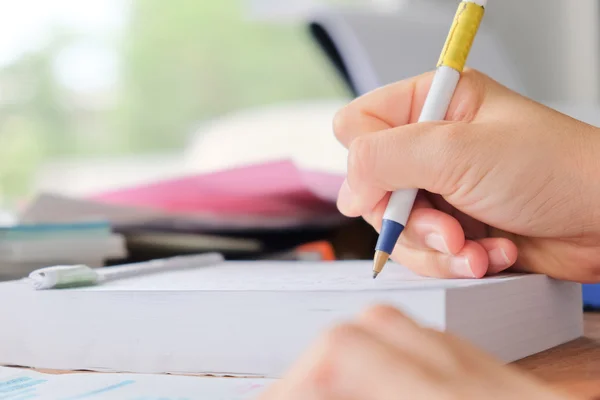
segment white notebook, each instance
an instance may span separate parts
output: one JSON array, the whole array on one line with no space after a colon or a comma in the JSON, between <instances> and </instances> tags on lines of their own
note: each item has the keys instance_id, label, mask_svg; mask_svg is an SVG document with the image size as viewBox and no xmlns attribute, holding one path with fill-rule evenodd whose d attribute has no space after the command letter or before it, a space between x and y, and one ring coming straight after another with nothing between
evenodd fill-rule
<instances>
[{"instance_id":1,"label":"white notebook","mask_svg":"<svg viewBox=\"0 0 600 400\"><path fill-rule=\"evenodd\" d=\"M476 280L442 280L422 278L391 262L376 280L372 280L371 263L367 261L323 262L227 262L213 266L126 279L88 288L44 291L34 291L25 280L0 284L0 364L57 369L77 369L147 373L189 373L252 376L278 378L324 330L336 323L348 320L372 304L383 303L395 305L423 324L442 330L448 330L505 361L510 362L582 336L583 318L580 284L557 281L541 275L513 275Z\"/></svg>"}]
</instances>

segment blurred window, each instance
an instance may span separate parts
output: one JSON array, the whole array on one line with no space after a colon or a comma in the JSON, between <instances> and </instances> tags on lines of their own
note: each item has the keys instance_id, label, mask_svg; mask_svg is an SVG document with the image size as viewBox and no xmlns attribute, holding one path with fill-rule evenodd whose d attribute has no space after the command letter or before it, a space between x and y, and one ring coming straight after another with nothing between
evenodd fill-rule
<instances>
[{"instance_id":1,"label":"blurred window","mask_svg":"<svg viewBox=\"0 0 600 400\"><path fill-rule=\"evenodd\" d=\"M234 0L135 0L127 1L105 0L6 1L0 20L0 205L9 206L30 192L35 174L48 160L168 152L183 148L192 130L206 120L243 108L295 100L329 98L349 95L340 79L312 42L304 25L298 21L282 23L246 18L247 4Z\"/></svg>"}]
</instances>

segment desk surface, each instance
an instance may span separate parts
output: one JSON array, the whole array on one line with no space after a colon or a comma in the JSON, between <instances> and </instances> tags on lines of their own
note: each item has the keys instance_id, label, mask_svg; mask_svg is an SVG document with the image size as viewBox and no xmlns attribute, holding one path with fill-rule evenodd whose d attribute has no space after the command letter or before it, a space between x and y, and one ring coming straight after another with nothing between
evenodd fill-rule
<instances>
[{"instance_id":1,"label":"desk surface","mask_svg":"<svg viewBox=\"0 0 600 400\"><path fill-rule=\"evenodd\" d=\"M518 361L516 365L529 371L535 375L569 392L587 399L600 399L600 313L585 313L585 328L584 337L549 350Z\"/></svg>"}]
</instances>

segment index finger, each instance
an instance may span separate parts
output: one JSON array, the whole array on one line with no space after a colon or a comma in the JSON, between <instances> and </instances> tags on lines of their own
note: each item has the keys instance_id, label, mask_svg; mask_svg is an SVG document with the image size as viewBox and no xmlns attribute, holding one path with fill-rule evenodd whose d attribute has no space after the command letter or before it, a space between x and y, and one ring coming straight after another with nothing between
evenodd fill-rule
<instances>
[{"instance_id":1,"label":"index finger","mask_svg":"<svg viewBox=\"0 0 600 400\"><path fill-rule=\"evenodd\" d=\"M347 148L354 139L359 136L417 122L429 91L435 72L431 71L421 75L384 86L359 97L340 110L333 119L333 130L338 140ZM482 103L485 92L486 79L484 75L474 70L464 69L448 109L445 120L450 121L471 121L475 116Z\"/></svg>"}]
</instances>

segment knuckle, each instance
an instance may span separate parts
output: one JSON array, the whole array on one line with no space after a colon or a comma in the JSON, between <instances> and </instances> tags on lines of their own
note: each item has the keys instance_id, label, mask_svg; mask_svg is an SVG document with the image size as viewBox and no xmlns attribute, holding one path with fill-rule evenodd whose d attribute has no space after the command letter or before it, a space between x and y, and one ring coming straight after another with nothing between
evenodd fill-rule
<instances>
[{"instance_id":1,"label":"knuckle","mask_svg":"<svg viewBox=\"0 0 600 400\"><path fill-rule=\"evenodd\" d=\"M590 281L593 283L600 283L600 264L596 261L590 265L589 270Z\"/></svg>"},{"instance_id":2,"label":"knuckle","mask_svg":"<svg viewBox=\"0 0 600 400\"><path fill-rule=\"evenodd\" d=\"M590 284L596 284L600 283L600 264L597 260L597 256L596 252L592 252L592 253L580 256L582 268L575 276L569 277L572 281L573 280ZM561 262L555 262L553 263L557 265L556 269L560 269ZM559 275L559 279L564 277L560 276Z\"/></svg>"},{"instance_id":3,"label":"knuckle","mask_svg":"<svg viewBox=\"0 0 600 400\"><path fill-rule=\"evenodd\" d=\"M469 162L471 157L474 153L470 151L475 143L472 139L473 139L471 134L470 136L468 123L462 122L453 126L446 135L444 143L447 157L453 161L457 161L456 158L465 159Z\"/></svg>"},{"instance_id":4,"label":"knuckle","mask_svg":"<svg viewBox=\"0 0 600 400\"><path fill-rule=\"evenodd\" d=\"M482 95L486 92L492 81L487 75L478 70L474 69L465 69L461 78L462 79L463 75L465 79L464 83L469 91L475 95Z\"/></svg>"},{"instance_id":5,"label":"knuckle","mask_svg":"<svg viewBox=\"0 0 600 400\"><path fill-rule=\"evenodd\" d=\"M349 147L348 156L348 177L350 186L352 186L352 180L360 180L369 177L373 162L376 150L372 140L367 137L359 137L354 139Z\"/></svg>"},{"instance_id":6,"label":"knuckle","mask_svg":"<svg viewBox=\"0 0 600 400\"><path fill-rule=\"evenodd\" d=\"M470 121L474 120L484 100L485 96L489 89L491 80L485 74L473 69L465 69L458 86L454 97L456 101L449 111L449 119L456 121Z\"/></svg>"},{"instance_id":7,"label":"knuckle","mask_svg":"<svg viewBox=\"0 0 600 400\"><path fill-rule=\"evenodd\" d=\"M434 351L440 365L451 371L457 372L475 370L477 366L473 364L473 360L465 349L461 340L449 333L440 331L429 327L423 329L423 337L427 337L428 347Z\"/></svg>"},{"instance_id":8,"label":"knuckle","mask_svg":"<svg viewBox=\"0 0 600 400\"><path fill-rule=\"evenodd\" d=\"M406 317L397 309L392 306L384 304L376 304L366 309L362 314L360 320L369 325L374 325L379 326L392 324L400 319L405 319Z\"/></svg>"},{"instance_id":9,"label":"knuckle","mask_svg":"<svg viewBox=\"0 0 600 400\"><path fill-rule=\"evenodd\" d=\"M322 357L312 366L313 367L309 370L306 382L308 386L320 392L330 392L331 388L335 386L335 379L336 363L334 359Z\"/></svg>"},{"instance_id":10,"label":"knuckle","mask_svg":"<svg viewBox=\"0 0 600 400\"><path fill-rule=\"evenodd\" d=\"M438 129L433 129L432 134L436 136L429 142L435 146L436 162L437 169L436 174L437 178L434 187L434 191L441 194L447 194L454 193L464 183L463 181L474 164L473 156L479 152L472 149L473 144L467 128L468 123L464 122L457 122L440 126ZM446 168L449 164L453 168Z\"/></svg>"},{"instance_id":11,"label":"knuckle","mask_svg":"<svg viewBox=\"0 0 600 400\"><path fill-rule=\"evenodd\" d=\"M488 79L486 75L477 69L471 68L465 68L460 78L466 78L466 82L470 85L476 87L484 85Z\"/></svg>"},{"instance_id":12,"label":"knuckle","mask_svg":"<svg viewBox=\"0 0 600 400\"><path fill-rule=\"evenodd\" d=\"M349 129L351 117L350 115L352 112L350 105L347 105L337 111L333 118L332 123L333 131L335 136L337 140L346 146L349 140L350 134L350 129Z\"/></svg>"},{"instance_id":13,"label":"knuckle","mask_svg":"<svg viewBox=\"0 0 600 400\"><path fill-rule=\"evenodd\" d=\"M356 343L359 339L359 328L351 324L341 324L331 328L324 333L321 338L320 351L315 363L310 371L309 379L311 386L323 392L329 392L331 388L335 386L336 379L336 372L343 356L345 352L355 347Z\"/></svg>"},{"instance_id":14,"label":"knuckle","mask_svg":"<svg viewBox=\"0 0 600 400\"><path fill-rule=\"evenodd\" d=\"M360 328L354 324L348 323L343 324L339 324L331 328L325 332L323 339L324 348L327 355L331 355L335 358L338 354L336 350L345 348L349 343L357 340L360 334Z\"/></svg>"},{"instance_id":15,"label":"knuckle","mask_svg":"<svg viewBox=\"0 0 600 400\"><path fill-rule=\"evenodd\" d=\"M460 144L465 132L466 128L466 123L458 122L445 124L443 129L437 129L433 131L437 136L437 142L441 145L442 149L453 150Z\"/></svg>"},{"instance_id":16,"label":"knuckle","mask_svg":"<svg viewBox=\"0 0 600 400\"><path fill-rule=\"evenodd\" d=\"M460 134L464 132L464 127L462 123L447 123L430 130L429 132L432 137L426 142L433 147L431 154L435 154L436 161L439 161L434 164L441 169L451 161L455 161L462 153L461 148L463 140Z\"/></svg>"}]
</instances>

